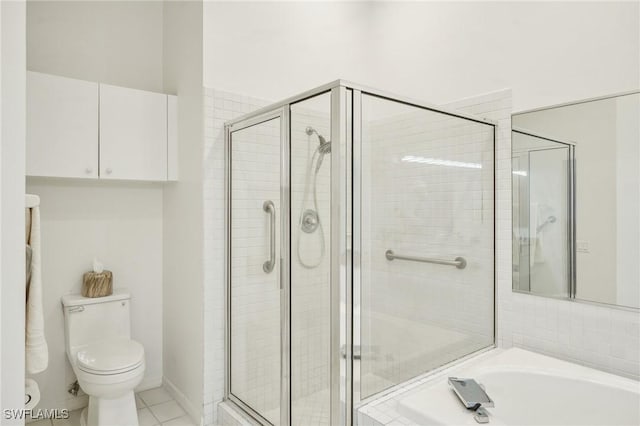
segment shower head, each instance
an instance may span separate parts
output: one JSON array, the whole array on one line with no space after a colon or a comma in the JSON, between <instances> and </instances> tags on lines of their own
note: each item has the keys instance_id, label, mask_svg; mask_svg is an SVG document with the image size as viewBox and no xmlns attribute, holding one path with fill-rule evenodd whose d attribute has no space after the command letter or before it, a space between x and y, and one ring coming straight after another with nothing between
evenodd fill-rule
<instances>
[{"instance_id":1,"label":"shower head","mask_svg":"<svg viewBox=\"0 0 640 426\"><path fill-rule=\"evenodd\" d=\"M328 141L312 127L308 126L305 130L305 133L310 136L315 133L318 137L319 141L318 151L322 154L327 154L331 152L331 145L330 141Z\"/></svg>"},{"instance_id":2,"label":"shower head","mask_svg":"<svg viewBox=\"0 0 640 426\"><path fill-rule=\"evenodd\" d=\"M320 145L318 146L318 150L322 155L327 154L331 152L331 145L330 141L326 141L325 139L320 136Z\"/></svg>"}]
</instances>

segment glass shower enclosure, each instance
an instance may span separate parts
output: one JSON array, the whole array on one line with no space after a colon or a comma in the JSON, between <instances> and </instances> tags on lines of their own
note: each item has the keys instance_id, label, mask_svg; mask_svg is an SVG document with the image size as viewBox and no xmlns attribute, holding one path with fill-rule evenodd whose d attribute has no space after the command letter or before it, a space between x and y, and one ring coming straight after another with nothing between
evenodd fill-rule
<instances>
[{"instance_id":1,"label":"glass shower enclosure","mask_svg":"<svg viewBox=\"0 0 640 426\"><path fill-rule=\"evenodd\" d=\"M339 80L226 123L226 278L227 282L226 343L226 398L260 423L275 425L351 425L354 407L428 371L494 344L494 122Z\"/></svg>"}]
</instances>

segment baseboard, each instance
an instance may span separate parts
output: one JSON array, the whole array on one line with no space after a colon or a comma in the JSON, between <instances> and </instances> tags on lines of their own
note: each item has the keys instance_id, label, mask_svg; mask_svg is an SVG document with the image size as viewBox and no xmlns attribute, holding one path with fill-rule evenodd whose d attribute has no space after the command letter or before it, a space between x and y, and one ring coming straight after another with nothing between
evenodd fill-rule
<instances>
[{"instance_id":1,"label":"baseboard","mask_svg":"<svg viewBox=\"0 0 640 426\"><path fill-rule=\"evenodd\" d=\"M164 377L162 381L165 388L178 403L187 413L192 420L196 425L202 425L202 419L200 414L200 410L197 410L191 402L171 381Z\"/></svg>"},{"instance_id":2,"label":"baseboard","mask_svg":"<svg viewBox=\"0 0 640 426\"><path fill-rule=\"evenodd\" d=\"M159 387L163 385L163 378L161 374L157 376L149 377L144 377L142 382L135 388L134 392L136 393L147 390Z\"/></svg>"}]
</instances>

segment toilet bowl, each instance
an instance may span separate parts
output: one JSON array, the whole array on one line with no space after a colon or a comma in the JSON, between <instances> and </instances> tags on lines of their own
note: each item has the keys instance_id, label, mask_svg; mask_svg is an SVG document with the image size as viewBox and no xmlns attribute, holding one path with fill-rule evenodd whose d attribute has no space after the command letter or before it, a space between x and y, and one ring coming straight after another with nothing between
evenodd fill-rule
<instances>
[{"instance_id":1,"label":"toilet bowl","mask_svg":"<svg viewBox=\"0 0 640 426\"><path fill-rule=\"evenodd\" d=\"M110 296L98 298L85 298L79 295L69 295L62 298L65 317L65 334L68 358L81 388L89 397L89 405L81 417L81 424L91 426L137 426L138 422L134 391L135 387L142 381L145 369L144 347L130 338L129 309L130 296L124 292L118 292Z\"/></svg>"}]
</instances>

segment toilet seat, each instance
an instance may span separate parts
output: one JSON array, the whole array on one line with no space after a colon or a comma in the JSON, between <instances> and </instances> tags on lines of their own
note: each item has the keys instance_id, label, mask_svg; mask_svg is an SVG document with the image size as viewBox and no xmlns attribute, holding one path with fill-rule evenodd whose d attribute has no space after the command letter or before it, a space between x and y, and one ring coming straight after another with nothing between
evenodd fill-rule
<instances>
[{"instance_id":1,"label":"toilet seat","mask_svg":"<svg viewBox=\"0 0 640 426\"><path fill-rule=\"evenodd\" d=\"M144 349L142 345L136 341L124 338L111 338L91 343L79 350L76 355L77 363L77 367L84 372L97 375L113 375L125 373L134 370L144 363Z\"/></svg>"}]
</instances>

